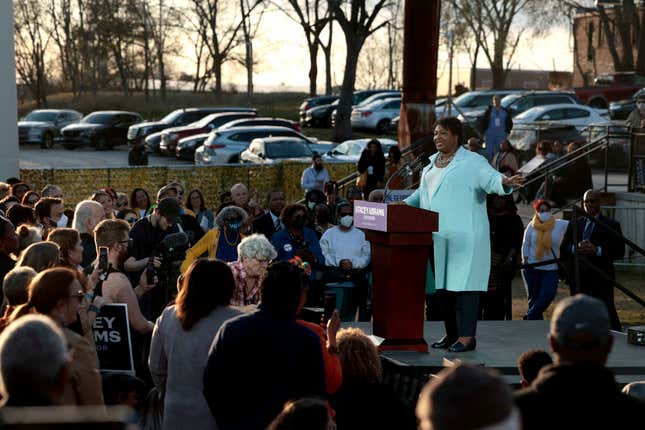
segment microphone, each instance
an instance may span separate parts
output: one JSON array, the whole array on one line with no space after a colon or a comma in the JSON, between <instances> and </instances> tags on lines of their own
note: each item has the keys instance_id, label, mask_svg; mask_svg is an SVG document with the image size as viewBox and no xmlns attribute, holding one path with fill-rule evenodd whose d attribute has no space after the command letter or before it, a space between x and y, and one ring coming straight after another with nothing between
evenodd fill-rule
<instances>
[{"instance_id":1,"label":"microphone","mask_svg":"<svg viewBox=\"0 0 645 430\"><path fill-rule=\"evenodd\" d=\"M175 233L169 234L165 236L161 243L162 248L169 251L180 248L187 247L189 243L188 235L184 232Z\"/></svg>"},{"instance_id":2,"label":"microphone","mask_svg":"<svg viewBox=\"0 0 645 430\"><path fill-rule=\"evenodd\" d=\"M422 171L429 163L429 156L425 153L423 153L417 157L413 160L407 163L396 171L388 180L385 186L384 193L384 202L386 199L390 192L389 186L394 179L402 176L405 177L411 177L415 174Z\"/></svg>"}]
</instances>

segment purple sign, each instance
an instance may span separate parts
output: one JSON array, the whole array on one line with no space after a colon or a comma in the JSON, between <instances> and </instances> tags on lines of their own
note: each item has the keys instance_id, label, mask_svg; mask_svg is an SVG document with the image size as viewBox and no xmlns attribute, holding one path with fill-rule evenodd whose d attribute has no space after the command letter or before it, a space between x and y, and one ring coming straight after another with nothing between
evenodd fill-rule
<instances>
[{"instance_id":1,"label":"purple sign","mask_svg":"<svg viewBox=\"0 0 645 430\"><path fill-rule=\"evenodd\" d=\"M354 223L355 227L386 232L387 230L387 205L388 204L364 201L354 201Z\"/></svg>"}]
</instances>

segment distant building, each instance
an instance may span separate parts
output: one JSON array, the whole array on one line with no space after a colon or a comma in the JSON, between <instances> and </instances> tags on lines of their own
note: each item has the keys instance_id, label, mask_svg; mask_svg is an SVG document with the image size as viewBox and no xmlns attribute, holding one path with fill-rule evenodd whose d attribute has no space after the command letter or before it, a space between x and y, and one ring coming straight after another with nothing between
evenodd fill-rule
<instances>
[{"instance_id":1,"label":"distant building","mask_svg":"<svg viewBox=\"0 0 645 430\"><path fill-rule=\"evenodd\" d=\"M607 36L602 24L599 12L595 10L588 11L581 10L575 15L573 24L574 46L574 59L573 86L577 87L586 86L592 84L595 77L604 74L616 72L607 41ZM610 20L615 13L613 6L622 2L607 0L598 0L595 4L603 4L607 15ZM635 1L640 23L645 12L645 1ZM634 58L636 60L638 42L636 38L636 34L632 34L632 42ZM623 46L618 40L615 45L619 57L623 58ZM609 24L614 26L613 21ZM618 31L615 36L618 37Z\"/></svg>"},{"instance_id":2,"label":"distant building","mask_svg":"<svg viewBox=\"0 0 645 430\"><path fill-rule=\"evenodd\" d=\"M571 72L532 70L511 70L508 73L505 83L505 88L510 89L523 89L532 90L551 89L568 88L571 84ZM487 89L491 88L493 80L491 70L489 69L477 69L476 82L476 89Z\"/></svg>"}]
</instances>

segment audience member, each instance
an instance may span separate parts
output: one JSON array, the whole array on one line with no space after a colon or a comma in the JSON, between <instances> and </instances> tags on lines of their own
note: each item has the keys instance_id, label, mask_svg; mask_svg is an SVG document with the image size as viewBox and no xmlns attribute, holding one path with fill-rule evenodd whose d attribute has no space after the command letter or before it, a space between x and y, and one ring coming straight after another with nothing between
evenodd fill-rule
<instances>
[{"instance_id":1,"label":"audience member","mask_svg":"<svg viewBox=\"0 0 645 430\"><path fill-rule=\"evenodd\" d=\"M383 203L385 198L385 190L383 189L375 189L371 191L368 197L368 201L373 202Z\"/></svg>"},{"instance_id":2,"label":"audience member","mask_svg":"<svg viewBox=\"0 0 645 430\"><path fill-rule=\"evenodd\" d=\"M117 198L115 202L115 212L117 213L122 210L128 207L128 196L124 193L117 192Z\"/></svg>"},{"instance_id":3,"label":"audience member","mask_svg":"<svg viewBox=\"0 0 645 430\"><path fill-rule=\"evenodd\" d=\"M63 215L64 209L63 200L47 197L39 200L35 207L34 207L38 221L42 224L43 230L43 237L45 237L49 231L57 227L60 220Z\"/></svg>"},{"instance_id":4,"label":"audience member","mask_svg":"<svg viewBox=\"0 0 645 430\"><path fill-rule=\"evenodd\" d=\"M151 373L157 389L164 400L163 429L191 428L191 430L216 428L215 420L209 409L203 394L203 378L209 349L217 332L224 322L242 313L229 307L235 286L231 271L224 262L210 259L200 259L193 262L184 276L181 288L174 305L166 308L156 323L151 345L149 363ZM217 288L213 288L212 280L217 280Z\"/></svg>"},{"instance_id":5,"label":"audience member","mask_svg":"<svg viewBox=\"0 0 645 430\"><path fill-rule=\"evenodd\" d=\"M62 200L64 197L63 191L61 187L56 185L51 184L47 184L42 190L41 192L41 196L44 197L48 197L60 199Z\"/></svg>"},{"instance_id":6,"label":"audience member","mask_svg":"<svg viewBox=\"0 0 645 430\"><path fill-rule=\"evenodd\" d=\"M350 205L346 204L339 207L339 225L330 229L324 233L320 241L320 245L327 269L324 276L325 282L336 282L351 281L354 285L353 292L349 294L350 300L348 316L352 317L359 308L359 321L369 321L369 313L367 308L368 296L368 289L367 268L370 262L371 254L370 243L366 241L364 232L353 226L353 213Z\"/></svg>"},{"instance_id":7,"label":"audience member","mask_svg":"<svg viewBox=\"0 0 645 430\"><path fill-rule=\"evenodd\" d=\"M11 207L12 206L20 203L19 199L12 195L9 195L0 201L0 209L5 215Z\"/></svg>"},{"instance_id":8,"label":"audience member","mask_svg":"<svg viewBox=\"0 0 645 430\"><path fill-rule=\"evenodd\" d=\"M50 242L37 242L27 247L21 254L16 264L16 267L22 267L27 266L33 268L36 272L40 272L58 265L60 258L60 252L59 247L56 243Z\"/></svg>"},{"instance_id":9,"label":"audience member","mask_svg":"<svg viewBox=\"0 0 645 430\"><path fill-rule=\"evenodd\" d=\"M219 213L224 207L229 206L234 204L231 191L230 190L224 192L220 194L220 205L215 213Z\"/></svg>"},{"instance_id":10,"label":"audience member","mask_svg":"<svg viewBox=\"0 0 645 430\"><path fill-rule=\"evenodd\" d=\"M645 401L645 382L641 381L636 381L638 382L633 382L628 384L623 387L622 392L623 393L635 398Z\"/></svg>"},{"instance_id":11,"label":"audience member","mask_svg":"<svg viewBox=\"0 0 645 430\"><path fill-rule=\"evenodd\" d=\"M331 181L326 183L324 191L326 195L326 203L330 211L330 219L333 220L337 219L337 208L340 203L346 202L348 201L339 196L338 185L336 181Z\"/></svg>"},{"instance_id":12,"label":"audience member","mask_svg":"<svg viewBox=\"0 0 645 430\"><path fill-rule=\"evenodd\" d=\"M254 234L243 239L237 247L238 253L238 257L237 261L229 263L235 282L235 290L231 302L232 305L239 306L254 305L258 303L260 299L260 290L268 267L272 260L276 257L277 253L267 238L259 234Z\"/></svg>"},{"instance_id":13,"label":"audience member","mask_svg":"<svg viewBox=\"0 0 645 430\"><path fill-rule=\"evenodd\" d=\"M274 234L272 238L272 243L278 254L275 260L282 261L287 261L297 256L312 266L318 264L323 266L325 261L322 253L318 239L314 231L306 227L307 221L307 210L305 206L298 204L294 204L285 207L282 213L281 218L285 228Z\"/></svg>"},{"instance_id":14,"label":"audience member","mask_svg":"<svg viewBox=\"0 0 645 430\"><path fill-rule=\"evenodd\" d=\"M34 227L23 224L18 227L16 231L18 238L18 245L15 251L15 255L20 255L26 248L35 243L43 241L42 234L42 230L38 227Z\"/></svg>"},{"instance_id":15,"label":"audience member","mask_svg":"<svg viewBox=\"0 0 645 430\"><path fill-rule=\"evenodd\" d=\"M7 218L0 216L0 279L3 279L6 274L12 269L13 269L16 263L12 255L16 252L18 244L18 236L12 223Z\"/></svg>"},{"instance_id":16,"label":"audience member","mask_svg":"<svg viewBox=\"0 0 645 430\"><path fill-rule=\"evenodd\" d=\"M2 290L4 297L4 303L3 301L4 310L2 318L0 321L0 331L2 331L7 324L10 316L17 306L24 304L28 301L28 288L30 283L37 274L31 267L20 267L10 270L4 277L2 285Z\"/></svg>"},{"instance_id":17,"label":"audience member","mask_svg":"<svg viewBox=\"0 0 645 430\"><path fill-rule=\"evenodd\" d=\"M261 302L256 312L229 320L218 331L210 350L204 375L204 396L220 430L239 429L264 429L281 411L285 402L291 399L309 396L325 396L324 371L320 341L315 334L295 321L302 289L305 285L304 272L299 268L287 262L279 262L270 266L261 291ZM253 387L253 409L251 414L247 402L239 401L248 397L249 387ZM271 351L261 360L257 360L257 351Z\"/></svg>"},{"instance_id":18,"label":"audience member","mask_svg":"<svg viewBox=\"0 0 645 430\"><path fill-rule=\"evenodd\" d=\"M89 199L100 203L103 208L104 212L104 219L110 219L114 218L114 200L112 196L107 192L103 190L100 190L93 193Z\"/></svg>"},{"instance_id":19,"label":"audience member","mask_svg":"<svg viewBox=\"0 0 645 430\"><path fill-rule=\"evenodd\" d=\"M285 206L285 196L283 191L278 189L270 190L267 196L267 205L268 209L264 214L253 221L253 231L264 235L269 240L271 240L274 233L284 228L284 226L280 220L280 216Z\"/></svg>"},{"instance_id":20,"label":"audience member","mask_svg":"<svg viewBox=\"0 0 645 430\"><path fill-rule=\"evenodd\" d=\"M357 186L352 185L347 188L346 195L346 199L349 203L353 209L354 205L354 201L363 199L363 193L359 187Z\"/></svg>"},{"instance_id":21,"label":"audience member","mask_svg":"<svg viewBox=\"0 0 645 430\"><path fill-rule=\"evenodd\" d=\"M367 143L366 147L362 152L359 160L357 166L358 173L364 177L365 181L364 185L362 185L362 193L367 197L372 190L383 186L385 171L385 157L380 142L376 139L372 139Z\"/></svg>"},{"instance_id":22,"label":"audience member","mask_svg":"<svg viewBox=\"0 0 645 430\"><path fill-rule=\"evenodd\" d=\"M5 182L11 186L12 186L16 184L21 182L22 181L18 178L14 177L10 177L6 179Z\"/></svg>"},{"instance_id":23,"label":"audience member","mask_svg":"<svg viewBox=\"0 0 645 430\"><path fill-rule=\"evenodd\" d=\"M456 366L444 369L424 387L419 397L416 410L420 430L464 430L489 429L518 430L522 429L519 414L514 406L512 393L509 386L503 379L484 368L470 365L460 364ZM547 409L540 412L553 421L559 419ZM539 428L552 428L551 425Z\"/></svg>"},{"instance_id":24,"label":"audience member","mask_svg":"<svg viewBox=\"0 0 645 430\"><path fill-rule=\"evenodd\" d=\"M145 189L141 188L135 188L132 192L130 196L129 203L130 208L137 211L137 216L139 219L145 217L148 213L149 210L152 205L149 195Z\"/></svg>"},{"instance_id":25,"label":"audience member","mask_svg":"<svg viewBox=\"0 0 645 430\"><path fill-rule=\"evenodd\" d=\"M398 145L392 145L388 150L388 154L386 166L387 176L388 181L402 166L401 159L402 155L400 149ZM388 185L388 188L392 190L405 189L404 177L398 176L396 178L392 179Z\"/></svg>"},{"instance_id":26,"label":"audience member","mask_svg":"<svg viewBox=\"0 0 645 430\"><path fill-rule=\"evenodd\" d=\"M305 202L304 204L307 209L307 214L308 220L307 225L310 229L314 229L315 221L315 208L317 204L325 203L326 199L325 194L321 191L317 189L313 189L308 191L305 195Z\"/></svg>"},{"instance_id":27,"label":"audience member","mask_svg":"<svg viewBox=\"0 0 645 430\"><path fill-rule=\"evenodd\" d=\"M314 154L312 157L312 165L304 170L301 177L301 188L306 192L315 189L320 191L324 191L324 187L326 182L330 181L330 177L328 172L324 165L323 160L320 154Z\"/></svg>"},{"instance_id":28,"label":"audience member","mask_svg":"<svg viewBox=\"0 0 645 430\"><path fill-rule=\"evenodd\" d=\"M483 147L481 142L479 138L474 137L470 137L467 142L466 147L469 151L473 152L486 157L487 155L485 150Z\"/></svg>"},{"instance_id":29,"label":"audience member","mask_svg":"<svg viewBox=\"0 0 645 430\"><path fill-rule=\"evenodd\" d=\"M19 182L11 185L11 195L12 195L18 199L18 202L21 202L23 197L30 189L29 185L23 182Z\"/></svg>"},{"instance_id":30,"label":"audience member","mask_svg":"<svg viewBox=\"0 0 645 430\"><path fill-rule=\"evenodd\" d=\"M521 384L522 388L529 387L537 377L541 369L554 363L550 355L545 351L541 349L532 349L523 353L518 360L518 369L521 380Z\"/></svg>"},{"instance_id":31,"label":"audience member","mask_svg":"<svg viewBox=\"0 0 645 430\"><path fill-rule=\"evenodd\" d=\"M492 103L486 110L482 119L482 129L485 133L486 151L485 155L488 160L492 160L499 150L500 143L507 138L513 126L512 115L506 108L502 106L500 96L494 95L492 98Z\"/></svg>"},{"instance_id":32,"label":"audience member","mask_svg":"<svg viewBox=\"0 0 645 430\"><path fill-rule=\"evenodd\" d=\"M23 224L27 224L31 226L35 226L39 224L38 223L35 210L31 207L20 204L15 204L9 208L9 209L6 213L6 217L11 221L14 226L19 226Z\"/></svg>"},{"instance_id":33,"label":"audience member","mask_svg":"<svg viewBox=\"0 0 645 430\"><path fill-rule=\"evenodd\" d=\"M214 213L209 209L207 209L203 195L199 189L193 189L188 194L186 205L186 208L196 214L197 221L204 232L206 232L214 227Z\"/></svg>"},{"instance_id":34,"label":"audience member","mask_svg":"<svg viewBox=\"0 0 645 430\"><path fill-rule=\"evenodd\" d=\"M83 256L81 266L85 268L89 266L97 257L97 252L94 241L94 228L105 218L103 207L97 202L90 200L86 200L79 202L76 206L72 225L75 230L79 232L83 249Z\"/></svg>"},{"instance_id":35,"label":"audience member","mask_svg":"<svg viewBox=\"0 0 645 430\"><path fill-rule=\"evenodd\" d=\"M34 191L27 191L23 196L20 203L31 208L34 208L36 204L40 199L40 197L38 193Z\"/></svg>"},{"instance_id":36,"label":"audience member","mask_svg":"<svg viewBox=\"0 0 645 430\"><path fill-rule=\"evenodd\" d=\"M234 205L244 209L247 213L251 221L260 216L263 211L255 201L255 200L250 198L248 188L244 184L238 183L231 187L231 198Z\"/></svg>"},{"instance_id":37,"label":"audience member","mask_svg":"<svg viewBox=\"0 0 645 430\"><path fill-rule=\"evenodd\" d=\"M58 244L60 251L60 261L62 266L82 271L83 246L79 234L76 230L69 228L58 228L53 230L48 234L47 239L49 241Z\"/></svg>"},{"instance_id":38,"label":"audience member","mask_svg":"<svg viewBox=\"0 0 645 430\"><path fill-rule=\"evenodd\" d=\"M492 166L497 170L501 172L505 170L509 172L510 176L515 175L518 170L520 165L518 153L506 138L505 139L500 142L499 150L492 159L491 162Z\"/></svg>"},{"instance_id":39,"label":"audience member","mask_svg":"<svg viewBox=\"0 0 645 430\"><path fill-rule=\"evenodd\" d=\"M601 214L601 193L589 189L583 196L583 205L586 216L578 219L569 223L561 248L562 253L566 256L571 256L576 246L580 265L579 276L579 285L574 285L575 279L568 280L572 286L572 291L581 292L597 298L604 302L608 310L612 329L620 332L622 328L616 309L614 299L614 289L610 282L615 280L614 265L613 261L623 257L625 249L622 239L621 224ZM573 222L577 224L577 237L573 239ZM590 267L595 267L604 273L603 277Z\"/></svg>"},{"instance_id":40,"label":"audience member","mask_svg":"<svg viewBox=\"0 0 645 430\"><path fill-rule=\"evenodd\" d=\"M379 354L376 347L368 337L358 328L347 328L338 331L338 356L341 365L343 382L340 388L330 399L331 405L336 412L336 421L339 429L390 429L411 430L416 428L413 414L405 408L390 389L382 383L382 372Z\"/></svg>"},{"instance_id":41,"label":"audience member","mask_svg":"<svg viewBox=\"0 0 645 430\"><path fill-rule=\"evenodd\" d=\"M533 218L526 228L522 246L522 259L524 264L537 264L560 258L560 248L568 225L568 221L553 218L551 204L543 200L537 200L534 204L535 212ZM521 270L528 297L528 308L524 319L531 320L538 320L543 319L543 314L554 299L557 291L559 275L557 261L549 264L532 266Z\"/></svg>"},{"instance_id":42,"label":"audience member","mask_svg":"<svg viewBox=\"0 0 645 430\"><path fill-rule=\"evenodd\" d=\"M314 229L319 240L325 232L335 226L331 222L331 217L329 207L324 203L320 203L315 206L314 211Z\"/></svg>"},{"instance_id":43,"label":"audience member","mask_svg":"<svg viewBox=\"0 0 645 430\"><path fill-rule=\"evenodd\" d=\"M554 365L543 368L532 385L516 394L516 402L522 414L523 430L554 428L631 428L636 423L645 422L645 403L620 392L613 375L605 366L613 344L613 339L610 329L610 317L606 307L601 301L585 294L581 294L560 300L551 318L549 339L554 358Z\"/></svg>"},{"instance_id":44,"label":"audience member","mask_svg":"<svg viewBox=\"0 0 645 430\"><path fill-rule=\"evenodd\" d=\"M550 182L545 182L547 189L543 191L544 196L553 201L559 207L563 207L569 199L576 199L587 190L593 188L592 173L587 157L580 157L569 164L559 169L554 175L546 179ZM580 143L573 142L568 145L567 150L568 154L572 154L580 148Z\"/></svg>"},{"instance_id":45,"label":"audience member","mask_svg":"<svg viewBox=\"0 0 645 430\"><path fill-rule=\"evenodd\" d=\"M129 208L126 208L119 210L116 215L116 219L120 219L126 221L131 227L139 220L136 210L134 210Z\"/></svg>"},{"instance_id":46,"label":"audience member","mask_svg":"<svg viewBox=\"0 0 645 430\"><path fill-rule=\"evenodd\" d=\"M246 212L242 208L235 206L228 206L221 211L217 216L215 220L216 227L208 231L197 243L187 250L185 259L181 267L181 273L185 272L192 262L205 253L211 258L221 260L227 262L232 262L238 260L238 253L237 248L244 237L242 231L242 227L247 221L248 217Z\"/></svg>"},{"instance_id":47,"label":"audience member","mask_svg":"<svg viewBox=\"0 0 645 430\"><path fill-rule=\"evenodd\" d=\"M323 400L315 398L301 398L303 399L293 400L286 403L282 411L271 423L266 430L332 430L336 428L332 419L329 413L329 409Z\"/></svg>"},{"instance_id":48,"label":"audience member","mask_svg":"<svg viewBox=\"0 0 645 430\"><path fill-rule=\"evenodd\" d=\"M15 322L0 334L0 393L2 397L2 407L52 406L65 403L64 394L65 390L69 385L69 358L66 341L62 328L56 325L52 319L42 315L28 315Z\"/></svg>"},{"instance_id":49,"label":"audience member","mask_svg":"<svg viewBox=\"0 0 645 430\"><path fill-rule=\"evenodd\" d=\"M19 318L31 312L36 312L50 317L63 329L63 333L70 350L71 359L70 364L70 380L63 392L62 403L70 405L96 405L103 404L101 378L98 368L98 359L96 351L85 338L70 330L66 326L76 322L81 301L85 295L80 282L78 272L65 268L52 268L39 273L30 284L28 301L24 304L17 307L13 314L7 330L11 330L11 326Z\"/></svg>"},{"instance_id":50,"label":"audience member","mask_svg":"<svg viewBox=\"0 0 645 430\"><path fill-rule=\"evenodd\" d=\"M1 200L10 195L10 186L8 183L4 182L0 182L0 200Z\"/></svg>"},{"instance_id":51,"label":"audience member","mask_svg":"<svg viewBox=\"0 0 645 430\"><path fill-rule=\"evenodd\" d=\"M142 403L142 399L145 395L146 389L144 381L132 375L123 373L109 373L104 376L103 383L103 394L106 405L118 405L127 406L138 412Z\"/></svg>"}]
</instances>

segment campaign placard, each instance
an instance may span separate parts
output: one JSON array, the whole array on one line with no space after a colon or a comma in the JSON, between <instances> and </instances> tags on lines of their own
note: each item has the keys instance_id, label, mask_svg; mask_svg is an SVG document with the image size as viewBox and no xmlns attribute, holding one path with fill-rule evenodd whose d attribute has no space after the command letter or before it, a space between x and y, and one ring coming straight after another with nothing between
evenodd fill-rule
<instances>
[{"instance_id":1,"label":"campaign placard","mask_svg":"<svg viewBox=\"0 0 645 430\"><path fill-rule=\"evenodd\" d=\"M386 232L387 230L387 205L388 204L356 200L354 203L354 223L355 227Z\"/></svg>"},{"instance_id":2,"label":"campaign placard","mask_svg":"<svg viewBox=\"0 0 645 430\"><path fill-rule=\"evenodd\" d=\"M107 304L102 307L100 312L94 321L92 328L101 371L112 372L126 372L134 374L134 369L132 347L128 315L127 304Z\"/></svg>"}]
</instances>

